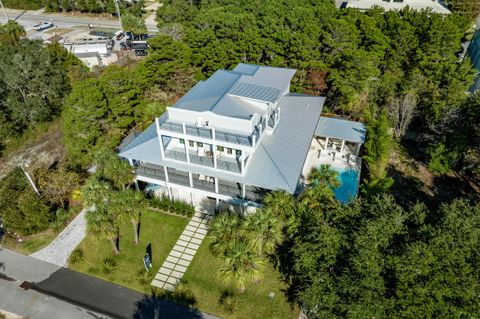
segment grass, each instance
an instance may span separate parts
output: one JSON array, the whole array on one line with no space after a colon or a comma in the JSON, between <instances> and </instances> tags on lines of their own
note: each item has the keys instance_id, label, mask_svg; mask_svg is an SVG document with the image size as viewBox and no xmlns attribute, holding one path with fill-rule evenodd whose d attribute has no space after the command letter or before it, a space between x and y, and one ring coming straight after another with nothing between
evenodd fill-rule
<instances>
[{"instance_id":1,"label":"grass","mask_svg":"<svg viewBox=\"0 0 480 319\"><path fill-rule=\"evenodd\" d=\"M283 292L287 287L282 281L280 275L274 268L269 265L265 265L262 272L264 276L260 283L256 284L251 283L247 284L245 293L241 293L232 285L225 283L218 273L222 265L222 261L212 255L209 249L209 241L207 237L203 242L183 278L188 284L189 288L194 296L196 301L195 306L204 311L226 318L298 318L299 314L298 307L289 304ZM234 293L235 305L233 314L229 312L227 307L221 306L220 301L225 293L225 290L229 290ZM274 297L270 299L269 295L273 291Z\"/></svg>"},{"instance_id":2,"label":"grass","mask_svg":"<svg viewBox=\"0 0 480 319\"><path fill-rule=\"evenodd\" d=\"M160 291L158 295L199 309L226 318L298 318L299 308L289 304L283 292L287 287L282 281L279 273L269 265L264 266L263 272L264 276L261 282L257 284L249 283L245 292L241 293L231 285L223 282L218 273L223 263L209 252L209 240L205 239L184 276L184 284L174 293ZM132 227L129 222L121 226L120 255L113 256L110 241L96 238L89 233L79 246L84 252L83 259L70 266L71 269L92 275L150 295L152 291L150 285L151 279L142 272L144 268L142 259L145 254L147 244L152 243L153 275L158 271L189 220L184 218L148 210L142 216L142 224L140 234L140 245L134 246L133 241ZM109 274L103 271L102 262L107 258L111 258L115 264L115 269ZM225 290L233 291L233 296L225 297ZM269 297L270 292L274 292L274 298ZM229 303L234 303L232 308ZM147 277L144 281L141 277Z\"/></svg>"},{"instance_id":3,"label":"grass","mask_svg":"<svg viewBox=\"0 0 480 319\"><path fill-rule=\"evenodd\" d=\"M131 223L126 223L120 226L120 255L114 256L112 252L111 243L107 240L97 238L90 233L80 244L79 248L83 249L84 255L82 260L70 266L71 269L92 275L144 293L150 293L150 285L145 285L139 282L137 277L140 270L144 269L143 258L146 252L147 245L151 243L152 253L152 260L153 264L152 271L156 272L160 267L166 258L185 227L188 221L187 219L168 215L152 211L147 211L142 214L142 219L140 229L140 242L136 247L133 243L133 228ZM116 264L115 270L108 274L102 271L102 261L110 257Z\"/></svg>"},{"instance_id":4,"label":"grass","mask_svg":"<svg viewBox=\"0 0 480 319\"><path fill-rule=\"evenodd\" d=\"M29 236L23 237L21 243L14 238L7 236L3 238L1 243L4 247L18 252L27 255L31 254L45 247L53 241L58 235L78 214L82 208L81 206L73 206L68 209L69 215L68 219L58 232L56 232L52 229L48 229L40 233Z\"/></svg>"},{"instance_id":5,"label":"grass","mask_svg":"<svg viewBox=\"0 0 480 319\"><path fill-rule=\"evenodd\" d=\"M37 251L48 245L52 241L53 241L57 234L51 230L47 230L38 234L27 237L22 239L22 242L18 242L13 238L9 237L5 237L2 242L2 245L6 248L16 251L23 254L28 255Z\"/></svg>"}]
</instances>

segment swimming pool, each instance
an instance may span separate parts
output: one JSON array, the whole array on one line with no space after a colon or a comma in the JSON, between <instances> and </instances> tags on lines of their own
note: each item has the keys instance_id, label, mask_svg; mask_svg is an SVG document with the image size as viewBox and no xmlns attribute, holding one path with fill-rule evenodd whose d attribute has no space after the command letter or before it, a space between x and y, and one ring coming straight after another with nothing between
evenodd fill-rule
<instances>
[{"instance_id":1,"label":"swimming pool","mask_svg":"<svg viewBox=\"0 0 480 319\"><path fill-rule=\"evenodd\" d=\"M338 178L341 184L338 188L334 189L335 196L340 203L345 204L356 198L358 193L358 189L359 171L354 169L348 168L344 168L332 167L332 169L338 172Z\"/></svg>"}]
</instances>

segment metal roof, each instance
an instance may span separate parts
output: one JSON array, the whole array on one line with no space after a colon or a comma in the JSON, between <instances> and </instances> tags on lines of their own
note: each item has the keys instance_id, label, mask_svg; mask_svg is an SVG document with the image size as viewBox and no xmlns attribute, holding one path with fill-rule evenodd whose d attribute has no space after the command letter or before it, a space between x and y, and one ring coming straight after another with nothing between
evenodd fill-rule
<instances>
[{"instance_id":1,"label":"metal roof","mask_svg":"<svg viewBox=\"0 0 480 319\"><path fill-rule=\"evenodd\" d=\"M227 116L234 116L235 112L230 115L224 108L228 101L231 108L242 108L246 104L236 103L238 100L229 99L227 95L232 95L267 102L277 102L282 95L288 93L291 79L297 70L291 69L270 67L245 64L239 64L231 71L221 70L217 71L209 78L196 84L196 85L172 106L175 107L200 112L210 111L217 114ZM222 103L224 107L216 108L219 103Z\"/></svg>"},{"instance_id":2,"label":"metal roof","mask_svg":"<svg viewBox=\"0 0 480 319\"><path fill-rule=\"evenodd\" d=\"M159 141L154 123L119 153L121 157L139 160L155 164L162 165L189 172L217 177L223 179L269 189L282 189L294 194L302 170L324 101L324 97L319 97L289 94L282 97L279 104L280 110L280 120L274 132L272 133L265 132L249 161L245 175L241 176L230 172L166 159L161 156Z\"/></svg>"},{"instance_id":3,"label":"metal roof","mask_svg":"<svg viewBox=\"0 0 480 319\"><path fill-rule=\"evenodd\" d=\"M261 101L272 102L277 101L281 94L280 90L278 89L260 85L242 82L237 82L228 92L229 94Z\"/></svg>"},{"instance_id":4,"label":"metal roof","mask_svg":"<svg viewBox=\"0 0 480 319\"><path fill-rule=\"evenodd\" d=\"M211 111L216 114L229 117L233 117L243 119L249 119L256 113L261 116L265 115L266 111L252 103L245 101L241 98L234 96L227 95L219 101Z\"/></svg>"},{"instance_id":5,"label":"metal roof","mask_svg":"<svg viewBox=\"0 0 480 319\"><path fill-rule=\"evenodd\" d=\"M360 143L364 144L366 133L366 129L364 124L360 122L356 122L342 119L326 117L320 117L316 128L315 135L327 137L340 139L352 142Z\"/></svg>"}]
</instances>

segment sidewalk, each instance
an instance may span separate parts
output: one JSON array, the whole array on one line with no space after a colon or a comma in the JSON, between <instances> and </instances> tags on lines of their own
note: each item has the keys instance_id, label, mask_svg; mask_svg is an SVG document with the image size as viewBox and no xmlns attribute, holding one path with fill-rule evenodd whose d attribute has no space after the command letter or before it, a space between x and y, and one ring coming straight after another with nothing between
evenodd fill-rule
<instances>
[{"instance_id":1,"label":"sidewalk","mask_svg":"<svg viewBox=\"0 0 480 319\"><path fill-rule=\"evenodd\" d=\"M85 214L88 209L83 209L70 223L49 245L38 251L30 255L31 256L61 267L66 267L68 262L68 258L73 250L75 249L86 236L87 223L85 218Z\"/></svg>"}]
</instances>

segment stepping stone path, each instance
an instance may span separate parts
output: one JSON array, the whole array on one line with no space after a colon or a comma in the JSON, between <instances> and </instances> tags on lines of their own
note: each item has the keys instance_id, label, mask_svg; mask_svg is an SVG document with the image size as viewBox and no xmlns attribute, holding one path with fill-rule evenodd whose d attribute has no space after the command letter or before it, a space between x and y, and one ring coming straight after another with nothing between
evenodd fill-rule
<instances>
[{"instance_id":1,"label":"stepping stone path","mask_svg":"<svg viewBox=\"0 0 480 319\"><path fill-rule=\"evenodd\" d=\"M151 284L153 286L172 291L180 281L191 262L195 254L207 232L208 227L208 223L213 216L205 213L197 212L191 219L160 269Z\"/></svg>"}]
</instances>

